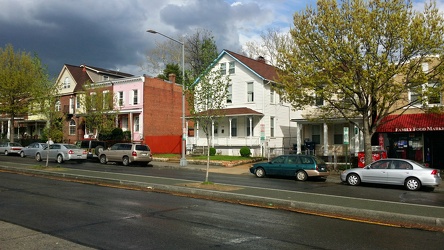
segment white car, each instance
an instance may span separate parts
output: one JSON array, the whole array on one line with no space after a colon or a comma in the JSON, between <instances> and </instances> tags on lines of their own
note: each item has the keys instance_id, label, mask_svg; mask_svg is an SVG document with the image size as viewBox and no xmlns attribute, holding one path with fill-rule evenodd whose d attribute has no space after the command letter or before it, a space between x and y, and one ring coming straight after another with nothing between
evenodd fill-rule
<instances>
[{"instance_id":1,"label":"white car","mask_svg":"<svg viewBox=\"0 0 444 250\"><path fill-rule=\"evenodd\" d=\"M387 158L376 161L362 168L356 168L348 169L342 172L340 177L342 182L346 182L350 185L355 186L361 183L391 184L394 185L403 185L406 189L414 191L419 189L423 186L429 187L433 189L441 184L442 180L440 176L440 170L429 168L415 161L411 160L391 158Z\"/></svg>"},{"instance_id":2,"label":"white car","mask_svg":"<svg viewBox=\"0 0 444 250\"><path fill-rule=\"evenodd\" d=\"M48 148L39 150L36 152L35 159L38 161L46 160L48 156L48 160L54 160L58 163L62 163L69 160L74 160L80 163L85 161L87 158L87 151L73 144L55 143L49 145L49 150Z\"/></svg>"},{"instance_id":3,"label":"white car","mask_svg":"<svg viewBox=\"0 0 444 250\"><path fill-rule=\"evenodd\" d=\"M23 147L20 143L12 142L6 142L0 144L0 153L4 153L4 155L16 154L18 155L22 149Z\"/></svg>"},{"instance_id":4,"label":"white car","mask_svg":"<svg viewBox=\"0 0 444 250\"><path fill-rule=\"evenodd\" d=\"M28 156L36 157L35 156L37 151L41 150L46 148L48 144L44 143L34 142L25 147L21 149L20 153L19 153L22 158Z\"/></svg>"}]
</instances>

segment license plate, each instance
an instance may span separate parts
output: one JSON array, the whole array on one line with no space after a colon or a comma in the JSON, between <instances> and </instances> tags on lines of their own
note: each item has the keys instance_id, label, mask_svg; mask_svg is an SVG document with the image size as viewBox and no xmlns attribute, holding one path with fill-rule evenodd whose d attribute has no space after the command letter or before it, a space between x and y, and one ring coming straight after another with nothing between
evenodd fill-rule
<instances>
[{"instance_id":1,"label":"license plate","mask_svg":"<svg viewBox=\"0 0 444 250\"><path fill-rule=\"evenodd\" d=\"M146 153L142 153L142 156L146 156L147 154Z\"/></svg>"}]
</instances>

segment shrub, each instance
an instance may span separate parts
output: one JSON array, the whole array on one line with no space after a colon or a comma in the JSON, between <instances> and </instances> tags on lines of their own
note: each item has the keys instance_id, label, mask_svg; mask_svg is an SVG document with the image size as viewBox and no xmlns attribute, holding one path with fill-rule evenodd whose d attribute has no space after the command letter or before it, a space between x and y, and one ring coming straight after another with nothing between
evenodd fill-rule
<instances>
[{"instance_id":1,"label":"shrub","mask_svg":"<svg viewBox=\"0 0 444 250\"><path fill-rule=\"evenodd\" d=\"M241 148L240 151L240 155L243 157L250 157L251 153L250 149L248 149L250 148L245 146Z\"/></svg>"},{"instance_id":2,"label":"shrub","mask_svg":"<svg viewBox=\"0 0 444 250\"><path fill-rule=\"evenodd\" d=\"M215 156L216 154L216 149L212 147L211 147L209 152L210 156Z\"/></svg>"}]
</instances>

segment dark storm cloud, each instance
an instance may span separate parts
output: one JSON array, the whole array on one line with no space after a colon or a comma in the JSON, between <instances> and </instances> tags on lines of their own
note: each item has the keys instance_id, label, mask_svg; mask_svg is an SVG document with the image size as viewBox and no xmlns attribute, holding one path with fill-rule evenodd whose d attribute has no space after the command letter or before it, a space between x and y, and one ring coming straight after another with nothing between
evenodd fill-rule
<instances>
[{"instance_id":1,"label":"dark storm cloud","mask_svg":"<svg viewBox=\"0 0 444 250\"><path fill-rule=\"evenodd\" d=\"M188 1L166 0L149 1L139 0L126 1L116 0L100 0L92 1L84 0L72 1L50 0L0 0L0 48L11 43L15 49L38 54L44 64L48 66L49 71L52 76L57 76L64 63L76 65L85 64L99 67L117 70L138 75L144 74L138 66L144 59L144 53L155 46L154 41L161 38L154 35L146 33L146 29L153 29L173 37L192 32L199 27L212 31L219 49L240 50L239 31L255 30L272 18L269 10L255 3L239 4L230 4L222 0L192 0Z\"/></svg>"}]
</instances>

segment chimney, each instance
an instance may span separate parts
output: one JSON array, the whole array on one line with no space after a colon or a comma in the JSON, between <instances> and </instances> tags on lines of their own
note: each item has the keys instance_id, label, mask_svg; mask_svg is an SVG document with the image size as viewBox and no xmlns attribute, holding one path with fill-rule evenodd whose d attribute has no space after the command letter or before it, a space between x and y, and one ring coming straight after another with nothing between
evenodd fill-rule
<instances>
[{"instance_id":1,"label":"chimney","mask_svg":"<svg viewBox=\"0 0 444 250\"><path fill-rule=\"evenodd\" d=\"M169 81L173 83L176 83L176 75L174 73L170 73L169 76Z\"/></svg>"},{"instance_id":2,"label":"chimney","mask_svg":"<svg viewBox=\"0 0 444 250\"><path fill-rule=\"evenodd\" d=\"M259 56L257 59L257 61L262 63L266 63L265 58L263 56Z\"/></svg>"}]
</instances>

